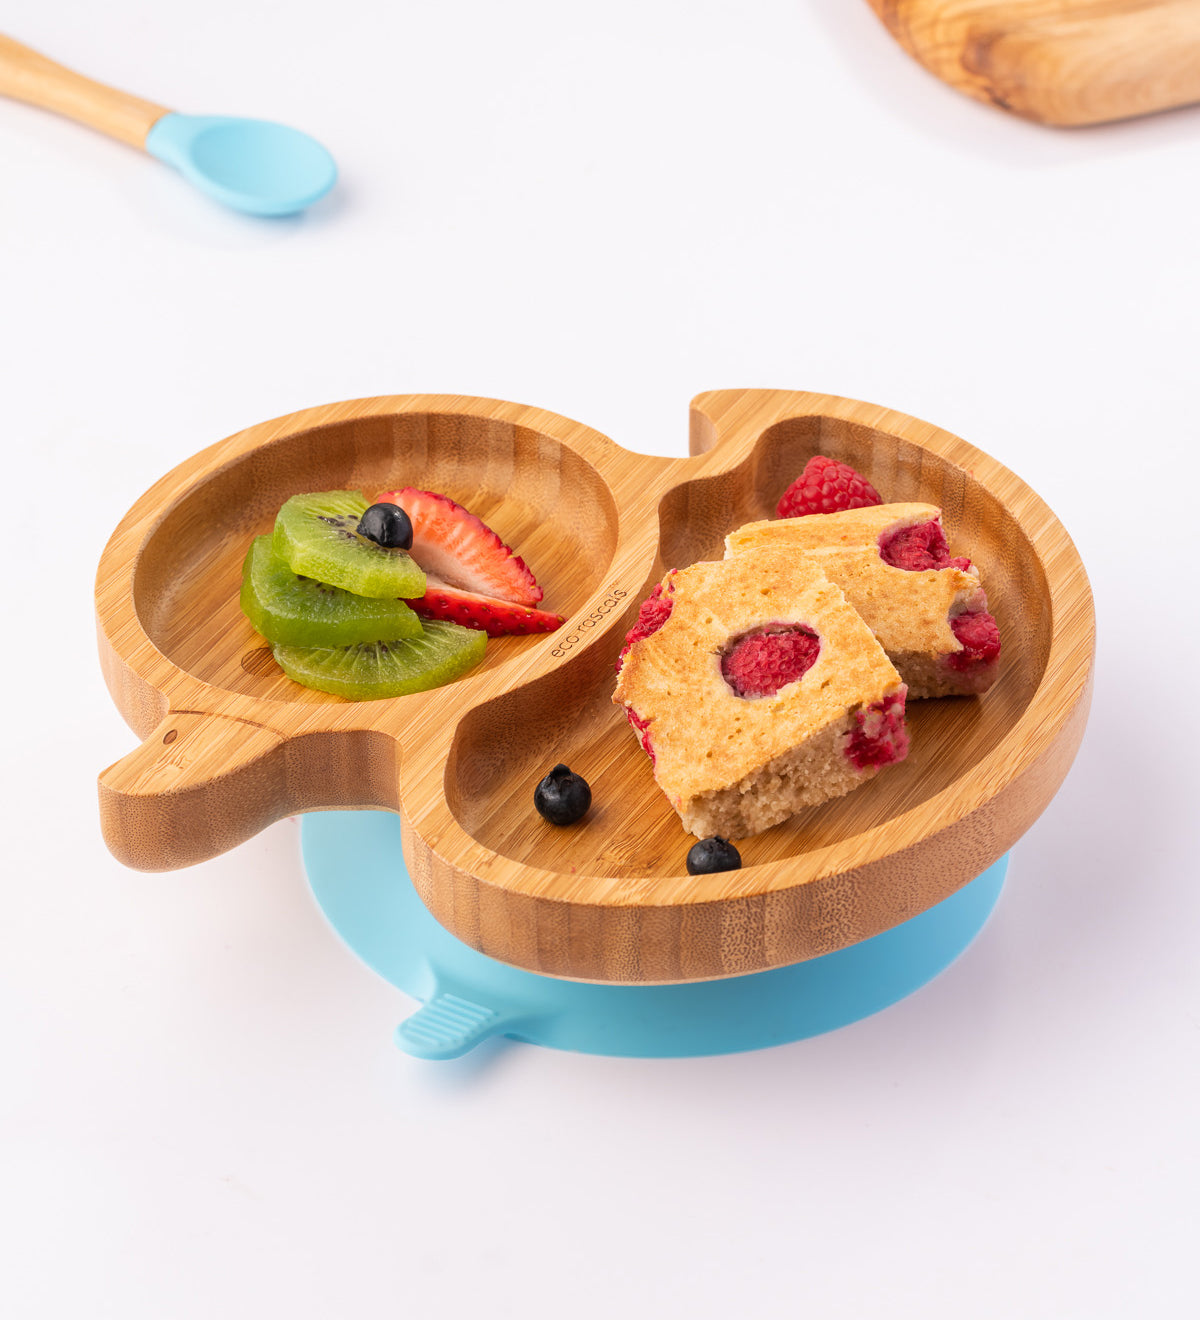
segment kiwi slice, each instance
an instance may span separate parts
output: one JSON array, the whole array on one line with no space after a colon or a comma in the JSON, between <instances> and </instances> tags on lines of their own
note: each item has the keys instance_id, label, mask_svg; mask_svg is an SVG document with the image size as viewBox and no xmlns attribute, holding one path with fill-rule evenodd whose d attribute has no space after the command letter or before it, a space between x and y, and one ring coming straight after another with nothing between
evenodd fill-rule
<instances>
[{"instance_id":1,"label":"kiwi slice","mask_svg":"<svg viewBox=\"0 0 1200 1320\"><path fill-rule=\"evenodd\" d=\"M274 658L288 676L302 685L359 701L406 695L445 684L473 668L483 658L487 634L443 620L423 621L421 635L407 639L360 644L338 648L321 648L274 645Z\"/></svg>"},{"instance_id":2,"label":"kiwi slice","mask_svg":"<svg viewBox=\"0 0 1200 1320\"><path fill-rule=\"evenodd\" d=\"M284 503L277 517L273 538L275 552L295 573L367 598L413 599L424 595L426 586L425 574L406 551L382 546L358 534L356 528L368 504L361 494L351 491L332 491L294 496Z\"/></svg>"},{"instance_id":3,"label":"kiwi slice","mask_svg":"<svg viewBox=\"0 0 1200 1320\"><path fill-rule=\"evenodd\" d=\"M413 611L400 600L369 599L294 573L274 552L272 535L263 535L253 540L243 566L241 608L257 631L270 642L299 646L342 646L358 643L420 636L421 622Z\"/></svg>"}]
</instances>

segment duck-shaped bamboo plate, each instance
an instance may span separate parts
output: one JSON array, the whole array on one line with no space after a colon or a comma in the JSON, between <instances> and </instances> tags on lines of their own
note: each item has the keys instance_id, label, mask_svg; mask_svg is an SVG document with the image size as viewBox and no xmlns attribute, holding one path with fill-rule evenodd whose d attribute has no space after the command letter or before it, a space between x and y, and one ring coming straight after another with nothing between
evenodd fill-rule
<instances>
[{"instance_id":1,"label":"duck-shaped bamboo plate","mask_svg":"<svg viewBox=\"0 0 1200 1320\"><path fill-rule=\"evenodd\" d=\"M668 983L734 976L800 962L860 942L929 909L994 864L1041 814L1066 774L1082 738L1091 691L1095 623L1090 589L1075 547L1044 501L1001 464L942 429L878 406L813 393L731 389L703 394L692 403L690 458L666 459L632 453L578 422L516 403L451 396L378 397L315 408L253 427L203 451L164 477L136 503L112 536L98 569L97 600L101 661L112 696L143 744L99 776L104 839L120 861L144 870L180 868L218 855L288 814L369 807L399 813L404 857L418 893L437 920L460 940L491 957L540 974L597 982ZM644 597L667 569L721 556L727 531L772 514L779 496L816 452L850 463L889 500L939 504L951 547L977 562L1003 641L1000 679L985 696L909 703L910 756L852 793L742 841L742 870L691 877L684 867L690 842L612 696L616 655ZM281 503L295 493L342 488L374 493L407 485L444 492L484 519L527 561L564 624L554 634L489 640L483 664L453 684L400 699L355 703L293 685L238 608L241 565L251 538L270 529ZM533 809L534 785L558 761L584 775L593 789L593 809L574 827L550 826Z\"/></svg>"}]
</instances>

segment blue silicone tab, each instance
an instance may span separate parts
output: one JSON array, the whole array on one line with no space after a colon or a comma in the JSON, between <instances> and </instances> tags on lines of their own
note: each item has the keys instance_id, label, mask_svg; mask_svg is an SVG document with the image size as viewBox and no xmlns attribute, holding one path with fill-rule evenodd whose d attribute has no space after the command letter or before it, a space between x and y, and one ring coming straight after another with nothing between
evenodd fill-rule
<instances>
[{"instance_id":1,"label":"blue silicone tab","mask_svg":"<svg viewBox=\"0 0 1200 1320\"><path fill-rule=\"evenodd\" d=\"M397 1044L410 1054L427 1059L448 1059L458 1057L488 1037L502 1033L507 1023L497 1010L452 993L443 992L426 1002L420 1010L401 1023L395 1034Z\"/></svg>"},{"instance_id":2,"label":"blue silicone tab","mask_svg":"<svg viewBox=\"0 0 1200 1320\"><path fill-rule=\"evenodd\" d=\"M935 907L872 939L800 964L728 979L665 986L595 985L543 976L493 960L459 941L434 920L412 886L402 857L399 818L382 812L333 812L308 815L302 821L302 854L314 898L337 933L366 964L424 1006L397 1028L396 1042L409 1053L429 1059L454 1058L490 1036L501 1035L564 1050L633 1057L680 1057L737 1052L785 1043L829 1031L884 1009L919 988L956 958L982 928L998 899L1007 869L1008 855Z\"/></svg>"},{"instance_id":3,"label":"blue silicone tab","mask_svg":"<svg viewBox=\"0 0 1200 1320\"><path fill-rule=\"evenodd\" d=\"M195 116L169 112L151 127L144 146L152 155L177 169L190 183L231 208L259 216L283 216L302 211L327 193L336 181L337 169L331 154L319 143L297 129L267 121L219 116Z\"/></svg>"}]
</instances>

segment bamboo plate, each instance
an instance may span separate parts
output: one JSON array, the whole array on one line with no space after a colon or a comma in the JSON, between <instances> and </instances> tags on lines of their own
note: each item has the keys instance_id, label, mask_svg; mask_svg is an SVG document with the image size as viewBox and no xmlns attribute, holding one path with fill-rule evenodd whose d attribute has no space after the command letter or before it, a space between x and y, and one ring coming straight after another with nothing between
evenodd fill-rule
<instances>
[{"instance_id":1,"label":"bamboo plate","mask_svg":"<svg viewBox=\"0 0 1200 1320\"><path fill-rule=\"evenodd\" d=\"M630 453L580 423L513 403L448 396L392 396L314 408L248 429L202 452L164 477L136 503L112 536L98 568L97 603L102 668L116 704L144 743L99 776L102 829L113 855L138 869L175 869L219 855L285 815L322 809L383 808L399 812L405 859L421 898L448 931L488 956L543 974L591 981L666 983L738 975L801 961L856 943L924 911L991 866L1038 817L1065 776L1081 740L1090 698L1095 628L1090 588L1074 545L1032 489L984 453L932 425L868 404L802 392L734 390L703 394L692 403L691 458L665 459ZM778 497L814 452L848 461L890 500L940 504L950 541L978 562L1004 644L1001 678L985 697L911 703L909 758L858 790L741 843L742 870L689 878L683 862L691 840L654 783L649 764L612 699L615 658L642 598L668 568L721 556L724 535L737 524L771 515ZM389 701L353 703L298 687L285 678L238 608L241 561L251 538L266 531L290 494L338 487L374 492L407 484L443 491L476 512L527 560L565 624L556 634L490 641L483 665L448 687ZM595 805L583 823L564 829L545 824L531 806L534 784L558 760L568 763L592 784Z\"/></svg>"},{"instance_id":2,"label":"bamboo plate","mask_svg":"<svg viewBox=\"0 0 1200 1320\"><path fill-rule=\"evenodd\" d=\"M1066 127L1091 125L1155 113L1200 101L1200 4L1195 0L868 0L897 42L933 74L962 93L1038 123Z\"/></svg>"}]
</instances>

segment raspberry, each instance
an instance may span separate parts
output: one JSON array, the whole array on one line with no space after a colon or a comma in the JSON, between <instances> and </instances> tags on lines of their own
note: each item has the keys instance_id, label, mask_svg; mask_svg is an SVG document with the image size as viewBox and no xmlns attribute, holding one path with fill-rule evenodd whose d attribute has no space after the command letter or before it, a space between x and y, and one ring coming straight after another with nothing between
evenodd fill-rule
<instances>
[{"instance_id":1,"label":"raspberry","mask_svg":"<svg viewBox=\"0 0 1200 1320\"><path fill-rule=\"evenodd\" d=\"M881 767L903 760L907 754L909 747L905 718L905 705L906 689L902 689L855 713L855 724L843 752L857 769L864 770L870 767Z\"/></svg>"},{"instance_id":2,"label":"raspberry","mask_svg":"<svg viewBox=\"0 0 1200 1320\"><path fill-rule=\"evenodd\" d=\"M651 720L641 718L632 707L626 707L625 711L628 722L635 731L643 749L650 758L652 764L656 764L656 756L649 731Z\"/></svg>"},{"instance_id":3,"label":"raspberry","mask_svg":"<svg viewBox=\"0 0 1200 1320\"><path fill-rule=\"evenodd\" d=\"M885 562L892 566L909 571L938 570L953 566L968 571L972 562L966 557L951 557L940 521L933 520L903 528L880 540L880 555Z\"/></svg>"},{"instance_id":4,"label":"raspberry","mask_svg":"<svg viewBox=\"0 0 1200 1320\"><path fill-rule=\"evenodd\" d=\"M985 611L959 614L950 619L950 626L956 638L963 646L963 650L946 656L946 664L955 670L965 670L980 665L988 665L999 657L1001 645L997 623L993 616Z\"/></svg>"},{"instance_id":5,"label":"raspberry","mask_svg":"<svg viewBox=\"0 0 1200 1320\"><path fill-rule=\"evenodd\" d=\"M637 619L633 627L627 632L624 644L619 654L615 670L619 673L626 655L632 646L648 637L660 629L670 615L674 603L670 595L674 588L673 581L668 581L666 595L662 583L657 584L649 597L641 603Z\"/></svg>"},{"instance_id":6,"label":"raspberry","mask_svg":"<svg viewBox=\"0 0 1200 1320\"><path fill-rule=\"evenodd\" d=\"M882 499L872 485L847 465L817 454L809 460L800 476L792 483L779 501L776 513L779 518L790 518L822 513L828 513L882 504Z\"/></svg>"},{"instance_id":7,"label":"raspberry","mask_svg":"<svg viewBox=\"0 0 1200 1320\"><path fill-rule=\"evenodd\" d=\"M772 696L782 687L800 678L816 662L820 649L820 640L811 630L796 625L776 624L739 638L722 656L721 667L723 677L738 695L744 697Z\"/></svg>"}]
</instances>

